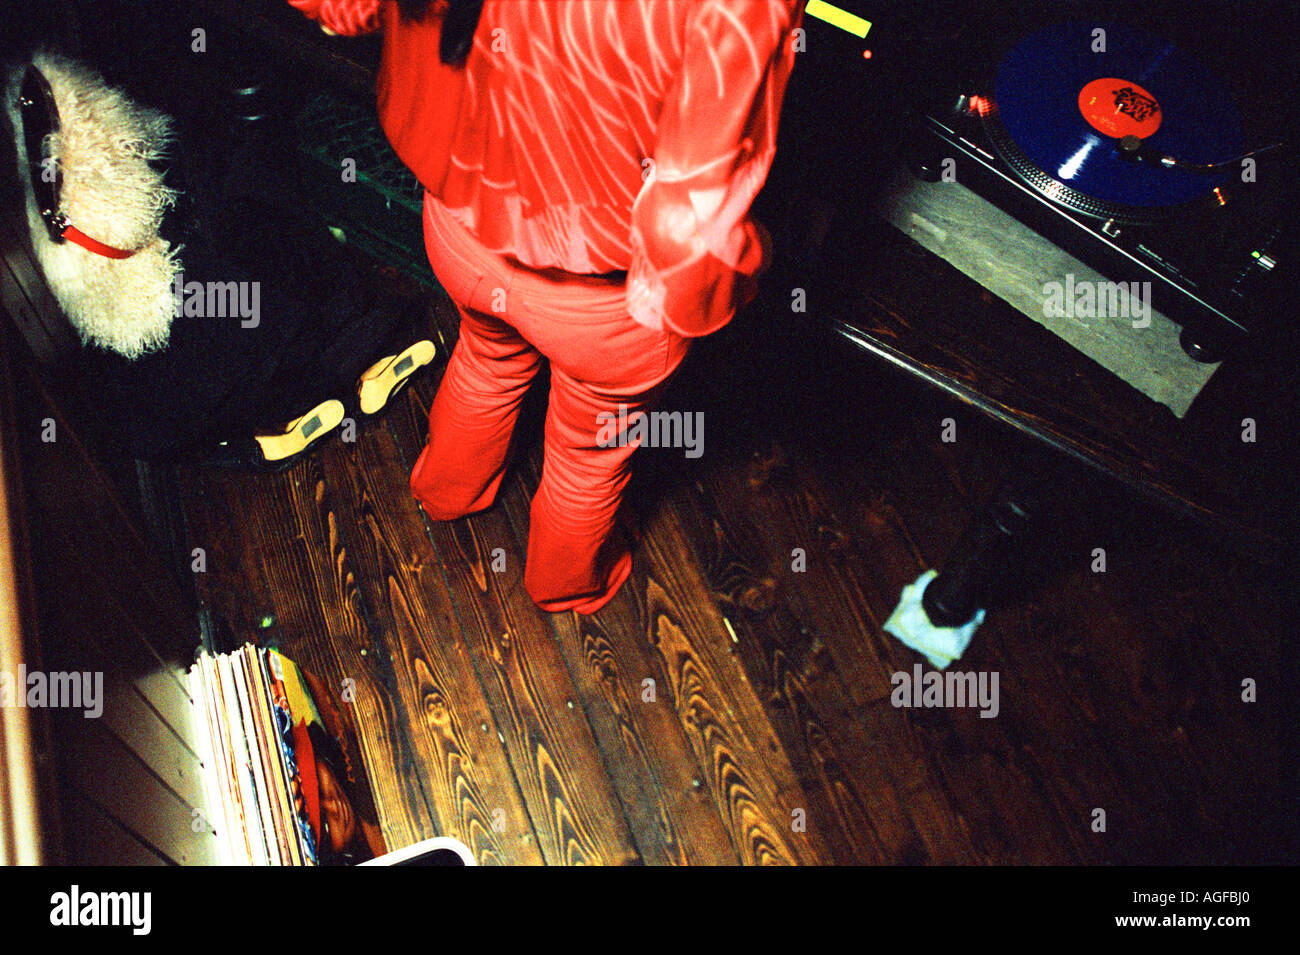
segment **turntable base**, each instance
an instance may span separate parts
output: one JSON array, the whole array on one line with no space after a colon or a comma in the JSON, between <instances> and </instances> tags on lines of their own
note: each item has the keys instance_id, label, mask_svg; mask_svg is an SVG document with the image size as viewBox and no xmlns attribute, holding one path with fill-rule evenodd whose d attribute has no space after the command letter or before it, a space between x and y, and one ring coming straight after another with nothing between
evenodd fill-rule
<instances>
[{"instance_id":1,"label":"turntable base","mask_svg":"<svg viewBox=\"0 0 1300 955\"><path fill-rule=\"evenodd\" d=\"M1192 360L1180 344L1180 327L1153 307L1147 316L1124 317L1087 314L1085 309L1061 309L1055 313L1045 307L1044 288L1055 282L1067 304L1075 303L1074 289L1102 288L1105 277L959 183L923 182L902 167L874 207L894 227L1148 397L1166 406L1181 419L1218 366Z\"/></svg>"},{"instance_id":2,"label":"turntable base","mask_svg":"<svg viewBox=\"0 0 1300 955\"><path fill-rule=\"evenodd\" d=\"M865 356L861 374L879 380L879 388L894 387L893 369L951 395L959 432L962 413L980 413L1030 437L1052 458L1067 458L1087 466L1070 479L1113 481L1169 513L1189 517L1253 558L1272 562L1283 552L1283 536L1296 519L1290 430L1282 424L1296 403L1291 365L1300 346L1300 329L1274 347L1217 368L1182 418L1119 378L1060 337L873 214L868 207L821 201L784 176L768 197L778 256L764 285L774 297L795 286L806 290L806 312L793 315L794 335L818 336L829 329L828 349L847 341ZM1242 422L1248 418L1259 423L1254 444L1243 444ZM937 441L943 424L938 420L918 426L931 427ZM1193 375L1201 367L1175 355ZM864 421L863 440L870 440L871 422ZM790 314L788 297L779 309Z\"/></svg>"}]
</instances>

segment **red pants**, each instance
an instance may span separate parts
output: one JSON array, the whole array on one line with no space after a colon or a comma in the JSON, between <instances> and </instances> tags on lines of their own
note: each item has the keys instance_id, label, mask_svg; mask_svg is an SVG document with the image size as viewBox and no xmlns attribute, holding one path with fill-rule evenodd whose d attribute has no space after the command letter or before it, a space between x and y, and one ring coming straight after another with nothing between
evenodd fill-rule
<instances>
[{"instance_id":1,"label":"red pants","mask_svg":"<svg viewBox=\"0 0 1300 955\"><path fill-rule=\"evenodd\" d=\"M688 351L690 340L670 331L657 332L639 325L626 313L623 281L524 268L484 248L436 199L425 194L425 243L433 271L461 313L460 335L430 413L429 441L414 466L410 487L428 517L448 521L491 506L505 473L507 449L524 395L545 358L550 361L551 381L545 432L543 474L531 507L524 585L535 602L544 610L593 613L606 603L628 577L631 567L630 541L615 525L635 446L600 446L596 437L608 420L599 415L648 411L661 385L672 375Z\"/></svg>"}]
</instances>

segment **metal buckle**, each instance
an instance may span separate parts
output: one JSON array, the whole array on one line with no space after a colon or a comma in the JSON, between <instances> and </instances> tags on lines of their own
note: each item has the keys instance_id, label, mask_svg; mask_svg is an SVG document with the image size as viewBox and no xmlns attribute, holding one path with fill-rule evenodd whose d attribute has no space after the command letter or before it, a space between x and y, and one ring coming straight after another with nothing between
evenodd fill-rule
<instances>
[{"instance_id":1,"label":"metal buckle","mask_svg":"<svg viewBox=\"0 0 1300 955\"><path fill-rule=\"evenodd\" d=\"M40 214L47 227L52 241L59 242L64 241L64 234L71 223L65 212L46 209L41 209Z\"/></svg>"}]
</instances>

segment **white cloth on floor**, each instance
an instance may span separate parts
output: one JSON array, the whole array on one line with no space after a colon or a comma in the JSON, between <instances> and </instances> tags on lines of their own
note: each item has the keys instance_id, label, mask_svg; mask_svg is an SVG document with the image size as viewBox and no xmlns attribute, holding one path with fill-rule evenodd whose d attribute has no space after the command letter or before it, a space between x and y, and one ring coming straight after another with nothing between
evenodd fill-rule
<instances>
[{"instance_id":1,"label":"white cloth on floor","mask_svg":"<svg viewBox=\"0 0 1300 955\"><path fill-rule=\"evenodd\" d=\"M904 587L898 604L882 627L909 647L924 655L936 669L943 669L961 656L969 644L976 629L984 620L985 610L980 608L971 620L959 627L939 627L932 624L922 604L922 596L929 583L938 573L932 569L922 574L915 582Z\"/></svg>"}]
</instances>

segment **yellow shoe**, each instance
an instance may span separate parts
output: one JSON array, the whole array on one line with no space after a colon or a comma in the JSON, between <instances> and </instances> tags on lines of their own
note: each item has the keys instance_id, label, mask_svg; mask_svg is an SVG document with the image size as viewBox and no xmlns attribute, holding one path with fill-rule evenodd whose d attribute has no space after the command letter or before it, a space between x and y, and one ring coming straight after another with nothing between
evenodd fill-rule
<instances>
[{"instance_id":1,"label":"yellow shoe","mask_svg":"<svg viewBox=\"0 0 1300 955\"><path fill-rule=\"evenodd\" d=\"M282 433L253 436L260 449L262 457L267 464L275 465L301 454L336 428L343 420L345 413L343 402L331 398L286 425Z\"/></svg>"},{"instance_id":2,"label":"yellow shoe","mask_svg":"<svg viewBox=\"0 0 1300 955\"><path fill-rule=\"evenodd\" d=\"M362 414L368 416L378 414L420 368L430 363L436 354L434 342L427 340L421 340L410 346L399 354L385 357L373 365L362 374L357 384L359 407Z\"/></svg>"}]
</instances>

